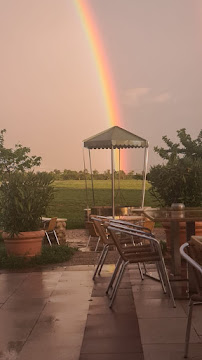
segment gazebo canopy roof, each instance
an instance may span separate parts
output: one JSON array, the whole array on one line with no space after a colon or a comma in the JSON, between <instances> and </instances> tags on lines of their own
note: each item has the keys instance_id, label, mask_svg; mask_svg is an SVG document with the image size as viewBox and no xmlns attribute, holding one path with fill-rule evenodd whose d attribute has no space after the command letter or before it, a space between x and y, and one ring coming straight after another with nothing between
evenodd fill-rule
<instances>
[{"instance_id":1,"label":"gazebo canopy roof","mask_svg":"<svg viewBox=\"0 0 202 360\"><path fill-rule=\"evenodd\" d=\"M88 148L89 149L104 149L119 148L117 149L124 148L144 148L148 147L148 141L128 131L123 129L118 126L114 126L83 141L84 143L84 147Z\"/></svg>"}]
</instances>

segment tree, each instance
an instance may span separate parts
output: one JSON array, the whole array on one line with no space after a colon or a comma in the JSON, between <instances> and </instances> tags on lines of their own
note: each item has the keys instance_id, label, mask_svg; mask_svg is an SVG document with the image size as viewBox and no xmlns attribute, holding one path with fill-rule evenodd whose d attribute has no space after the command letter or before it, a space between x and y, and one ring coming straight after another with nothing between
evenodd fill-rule
<instances>
[{"instance_id":1,"label":"tree","mask_svg":"<svg viewBox=\"0 0 202 360\"><path fill-rule=\"evenodd\" d=\"M127 178L129 179L133 179L134 177L134 170L133 170L129 172L128 171Z\"/></svg>"},{"instance_id":2,"label":"tree","mask_svg":"<svg viewBox=\"0 0 202 360\"><path fill-rule=\"evenodd\" d=\"M20 144L16 144L14 148L15 149L10 148L6 148L4 145L4 135L7 131L4 129L0 131L0 176L7 175L16 171L20 171L22 172L26 170L30 169L35 166L39 166L41 162L41 157L33 156L29 156L30 150L30 148L26 147L24 147Z\"/></svg>"},{"instance_id":3,"label":"tree","mask_svg":"<svg viewBox=\"0 0 202 360\"><path fill-rule=\"evenodd\" d=\"M174 143L164 135L163 139L168 148L156 147L153 149L159 154L161 158L167 161L164 165L152 166L147 178L151 185L150 193L156 198L161 205L169 206L173 203L183 203L187 206L197 207L202 205L202 130L196 139L192 140L191 136L186 133L186 129L177 130L177 135L180 141L179 143Z\"/></svg>"},{"instance_id":4,"label":"tree","mask_svg":"<svg viewBox=\"0 0 202 360\"><path fill-rule=\"evenodd\" d=\"M104 170L104 174L102 175L104 175L104 179L107 180L111 179L111 174L109 169L108 168L105 172Z\"/></svg>"}]
</instances>

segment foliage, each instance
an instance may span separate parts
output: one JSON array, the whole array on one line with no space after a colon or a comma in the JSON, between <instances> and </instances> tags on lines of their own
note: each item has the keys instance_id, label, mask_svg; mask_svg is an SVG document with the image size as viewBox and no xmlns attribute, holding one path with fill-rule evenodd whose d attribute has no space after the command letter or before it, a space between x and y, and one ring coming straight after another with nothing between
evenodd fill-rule
<instances>
[{"instance_id":1,"label":"foliage","mask_svg":"<svg viewBox=\"0 0 202 360\"><path fill-rule=\"evenodd\" d=\"M152 166L147 178L151 185L150 192L160 204L162 206L169 206L173 203L184 203L186 206L197 207L202 205L202 129L197 137L194 141L189 134L187 134L185 129L177 130L177 134L180 141L179 143L174 143L164 135L163 139L168 149L156 147L153 149L159 154L161 158L167 161L166 164Z\"/></svg>"},{"instance_id":2,"label":"foliage","mask_svg":"<svg viewBox=\"0 0 202 360\"><path fill-rule=\"evenodd\" d=\"M41 254L36 256L29 259L28 257L20 257L12 255L7 255L4 245L0 247L0 269L20 269L34 267L42 265L52 264L57 263L61 263L69 260L75 252L77 249L69 247L66 245L55 246L57 245L51 247L49 246L44 246L43 245Z\"/></svg>"},{"instance_id":3,"label":"foliage","mask_svg":"<svg viewBox=\"0 0 202 360\"><path fill-rule=\"evenodd\" d=\"M22 172L15 171L9 175L9 181L3 178L0 188L0 222L1 228L12 236L24 231L34 231L40 229L41 220L41 216L45 215L48 204L53 197L53 187L50 186L53 180L51 174L44 173Z\"/></svg>"},{"instance_id":4,"label":"foliage","mask_svg":"<svg viewBox=\"0 0 202 360\"><path fill-rule=\"evenodd\" d=\"M16 144L14 149L9 148L5 148L4 143L4 135L6 131L5 129L4 129L0 131L0 178L4 175L9 174L16 171L24 171L32 168L32 167L40 165L41 159L41 157L34 156L30 156L28 155L30 152L30 148L26 147L24 147L20 144Z\"/></svg>"},{"instance_id":5,"label":"foliage","mask_svg":"<svg viewBox=\"0 0 202 360\"><path fill-rule=\"evenodd\" d=\"M85 169L85 172L80 170L80 171L64 169L64 171L61 171L56 169L50 173L54 176L54 180L91 180L91 174L87 171L89 170ZM133 170L127 173L122 170L119 171L115 171L114 173L115 179L119 179L119 176L121 180L138 179L136 180L142 179L142 174L135 174ZM102 173L95 169L94 171L93 169L93 179L96 180L110 180L111 178L111 173L109 169L106 170Z\"/></svg>"}]
</instances>

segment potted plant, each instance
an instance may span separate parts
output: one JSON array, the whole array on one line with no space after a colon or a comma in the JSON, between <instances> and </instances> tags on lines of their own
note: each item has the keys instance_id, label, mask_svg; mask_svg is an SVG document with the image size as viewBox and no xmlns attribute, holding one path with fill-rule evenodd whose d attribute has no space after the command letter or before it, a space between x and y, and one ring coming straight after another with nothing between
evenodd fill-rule
<instances>
[{"instance_id":1,"label":"potted plant","mask_svg":"<svg viewBox=\"0 0 202 360\"><path fill-rule=\"evenodd\" d=\"M52 197L53 189L50 185L52 181L52 176L47 173L36 173L30 172L26 173L15 172L9 175L9 180L2 181L0 189L0 223L3 230L3 237L8 254L33 256L41 252L42 241L44 234L44 230L40 230L41 226L41 218L45 211Z\"/></svg>"},{"instance_id":2,"label":"potted plant","mask_svg":"<svg viewBox=\"0 0 202 360\"><path fill-rule=\"evenodd\" d=\"M173 204L183 204L187 207L198 207L202 206L202 129L197 137L194 141L189 134L187 134L186 129L181 129L176 132L179 139L179 143L173 143L166 135L162 138L166 145L166 148L160 147L155 147L154 150L163 159L163 163L160 165L152 166L148 175L148 180L151 184L150 193L161 207L168 206L170 207ZM185 232L186 224L181 222L180 221L181 232L180 236L182 244L185 240ZM196 233L202 235L202 228L201 223L196 223ZM169 223L165 223L164 226L166 231L167 239L169 240L170 233L169 228ZM173 205L177 209L178 205Z\"/></svg>"},{"instance_id":3,"label":"potted plant","mask_svg":"<svg viewBox=\"0 0 202 360\"><path fill-rule=\"evenodd\" d=\"M4 147L4 135L5 129L0 132L0 174L1 178L0 193L0 227L3 232L3 237L8 254L21 255L25 255L30 257L40 253L44 231L40 230L41 226L41 218L45 213L50 200L52 199L53 189L51 186L53 179L52 175L44 172L38 173L31 171L27 171L32 167L40 164L40 157L33 156L29 156L30 149L17 144L14 149L8 149Z\"/></svg>"}]
</instances>

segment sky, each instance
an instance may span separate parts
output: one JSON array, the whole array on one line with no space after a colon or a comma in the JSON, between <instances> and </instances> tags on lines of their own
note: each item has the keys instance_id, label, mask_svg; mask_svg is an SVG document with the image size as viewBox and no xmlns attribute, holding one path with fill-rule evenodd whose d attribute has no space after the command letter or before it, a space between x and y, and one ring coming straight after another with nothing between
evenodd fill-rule
<instances>
[{"instance_id":1,"label":"sky","mask_svg":"<svg viewBox=\"0 0 202 360\"><path fill-rule=\"evenodd\" d=\"M33 155L42 156L41 170L66 169L79 170L83 169L83 140L111 127L94 54L76 5L76 0L0 0L0 46L1 50L0 63L0 129L7 128L5 146L12 147L17 143L30 147ZM195 138L201 129L202 107L202 0L85 0L91 10L106 56L117 99L117 105L119 109L122 127L149 141L149 166L159 163L161 158L152 150L155 145L163 145L162 136L166 135L173 141L177 141L176 130L184 128ZM124 171L134 170L140 172L142 168L143 152L139 150L128 150L122 153L127 160ZM92 154L92 168L102 171L110 167L110 155L108 151L94 150Z\"/></svg>"}]
</instances>

